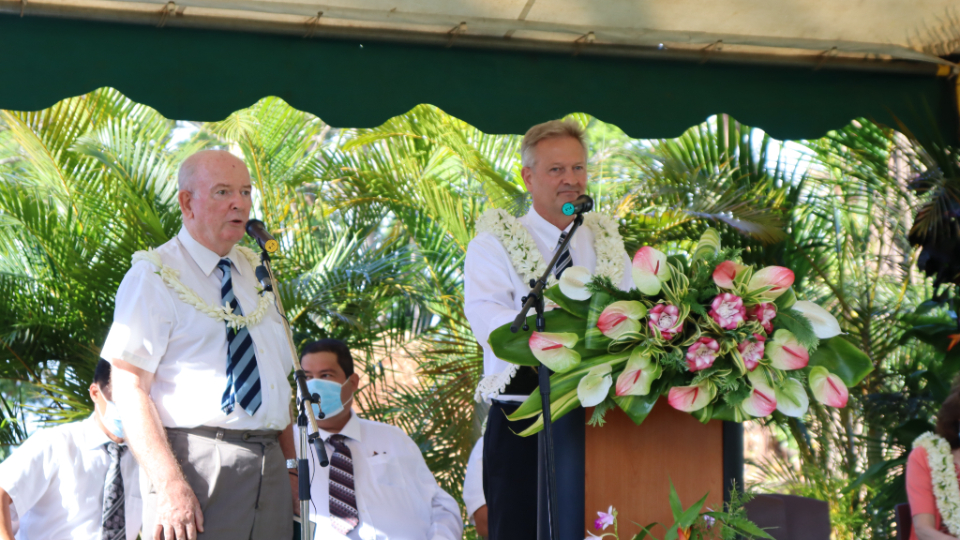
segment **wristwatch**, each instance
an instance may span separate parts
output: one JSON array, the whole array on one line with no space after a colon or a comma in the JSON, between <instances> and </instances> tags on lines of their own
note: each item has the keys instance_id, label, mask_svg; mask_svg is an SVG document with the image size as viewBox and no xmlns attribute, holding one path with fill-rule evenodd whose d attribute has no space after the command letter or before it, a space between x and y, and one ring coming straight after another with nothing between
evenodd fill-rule
<instances>
[{"instance_id":1,"label":"wristwatch","mask_svg":"<svg viewBox=\"0 0 960 540\"><path fill-rule=\"evenodd\" d=\"M287 469L296 470L298 469L298 460L294 459L287 459L286 462L286 467Z\"/></svg>"}]
</instances>

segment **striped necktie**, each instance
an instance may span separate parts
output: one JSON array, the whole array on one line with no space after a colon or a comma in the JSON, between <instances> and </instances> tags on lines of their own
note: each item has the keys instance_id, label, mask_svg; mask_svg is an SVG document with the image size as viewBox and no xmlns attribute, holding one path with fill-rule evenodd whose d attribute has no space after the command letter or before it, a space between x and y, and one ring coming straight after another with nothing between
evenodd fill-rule
<instances>
[{"instance_id":1,"label":"striped necktie","mask_svg":"<svg viewBox=\"0 0 960 540\"><path fill-rule=\"evenodd\" d=\"M345 436L336 434L329 437L328 442L334 447L334 452L330 459L329 472L329 507L330 519L332 527L345 536L359 524L351 451L345 442Z\"/></svg>"},{"instance_id":2,"label":"striped necktie","mask_svg":"<svg viewBox=\"0 0 960 540\"><path fill-rule=\"evenodd\" d=\"M120 466L121 458L124 448L112 441L105 444L105 448L109 456L110 461L105 480L103 502L101 528L101 540L126 540L125 528L124 489Z\"/></svg>"},{"instance_id":3,"label":"striped necktie","mask_svg":"<svg viewBox=\"0 0 960 540\"><path fill-rule=\"evenodd\" d=\"M232 414L237 403L251 416L258 410L262 401L259 372L252 339L246 326L235 329L226 325L228 350L227 359L227 386L222 396L221 408L225 414ZM218 267L223 273L221 285L222 305L229 306L234 314L242 315L242 310L232 288L231 269L231 262L229 258L219 260Z\"/></svg>"},{"instance_id":4,"label":"striped necktie","mask_svg":"<svg viewBox=\"0 0 960 540\"><path fill-rule=\"evenodd\" d=\"M569 244L568 244L557 260L554 270L555 276L559 279L565 270L573 265L571 255L569 249ZM557 244L558 249L567 236L567 232L561 232L559 240Z\"/></svg>"}]
</instances>

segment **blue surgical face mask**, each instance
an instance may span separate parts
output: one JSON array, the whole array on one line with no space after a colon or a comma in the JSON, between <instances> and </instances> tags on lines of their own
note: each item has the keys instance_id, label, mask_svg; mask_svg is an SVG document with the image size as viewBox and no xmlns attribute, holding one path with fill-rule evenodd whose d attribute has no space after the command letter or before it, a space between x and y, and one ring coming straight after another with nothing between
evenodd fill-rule
<instances>
[{"instance_id":1,"label":"blue surgical face mask","mask_svg":"<svg viewBox=\"0 0 960 540\"><path fill-rule=\"evenodd\" d=\"M330 418L340 413L344 410L344 405L341 400L341 387L347 383L339 384L332 380L318 379L311 379L306 381L308 391L312 394L318 394L320 402L318 406L317 402L312 404L315 416L319 417L321 410L326 418Z\"/></svg>"},{"instance_id":2,"label":"blue surgical face mask","mask_svg":"<svg viewBox=\"0 0 960 540\"><path fill-rule=\"evenodd\" d=\"M119 410L114 403L110 401L106 401L106 406L104 414L101 415L101 421L106 429L117 438L124 439L124 430L121 421Z\"/></svg>"}]
</instances>

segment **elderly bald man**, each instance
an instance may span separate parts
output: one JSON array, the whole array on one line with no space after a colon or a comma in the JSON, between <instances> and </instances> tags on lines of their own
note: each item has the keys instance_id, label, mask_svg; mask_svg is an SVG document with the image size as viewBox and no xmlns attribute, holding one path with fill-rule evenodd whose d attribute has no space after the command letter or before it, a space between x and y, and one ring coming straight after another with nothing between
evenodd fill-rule
<instances>
[{"instance_id":1,"label":"elderly bald man","mask_svg":"<svg viewBox=\"0 0 960 540\"><path fill-rule=\"evenodd\" d=\"M144 539L272 539L292 537L291 483L285 459L295 457L290 430L290 387L286 379L292 368L292 356L277 309L258 293L253 254L238 248L251 207L251 182L245 163L226 151L202 151L187 158L179 169L179 202L184 225L177 236L160 247L138 257L118 288L113 325L100 355L113 365L112 387L130 447L140 463L144 511ZM227 312L244 317L236 328L226 323Z\"/></svg>"}]
</instances>

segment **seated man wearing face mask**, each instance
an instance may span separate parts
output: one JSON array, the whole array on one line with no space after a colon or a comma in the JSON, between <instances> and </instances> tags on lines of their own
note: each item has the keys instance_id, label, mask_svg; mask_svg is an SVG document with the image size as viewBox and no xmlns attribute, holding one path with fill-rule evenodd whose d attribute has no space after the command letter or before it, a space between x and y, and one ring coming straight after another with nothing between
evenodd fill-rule
<instances>
[{"instance_id":1,"label":"seated man wearing face mask","mask_svg":"<svg viewBox=\"0 0 960 540\"><path fill-rule=\"evenodd\" d=\"M0 540L56 540L67 538L78 540L135 540L141 529L141 506L138 465L131 452L127 451L118 412L111 400L110 376L111 366L107 361L99 360L89 391L96 411L84 420L38 431L29 438L0 465Z\"/></svg>"},{"instance_id":2,"label":"seated man wearing face mask","mask_svg":"<svg viewBox=\"0 0 960 540\"><path fill-rule=\"evenodd\" d=\"M320 467L312 445L310 455L312 512L310 518L316 528L315 539L393 540L453 540L462 538L463 525L458 505L452 497L440 488L413 440L397 427L359 418L349 407L360 384L349 349L341 340L325 339L305 345L301 357L309 391L320 396L320 406L314 405L316 416L322 408L325 417L317 422L330 460L329 467Z\"/></svg>"}]
</instances>

